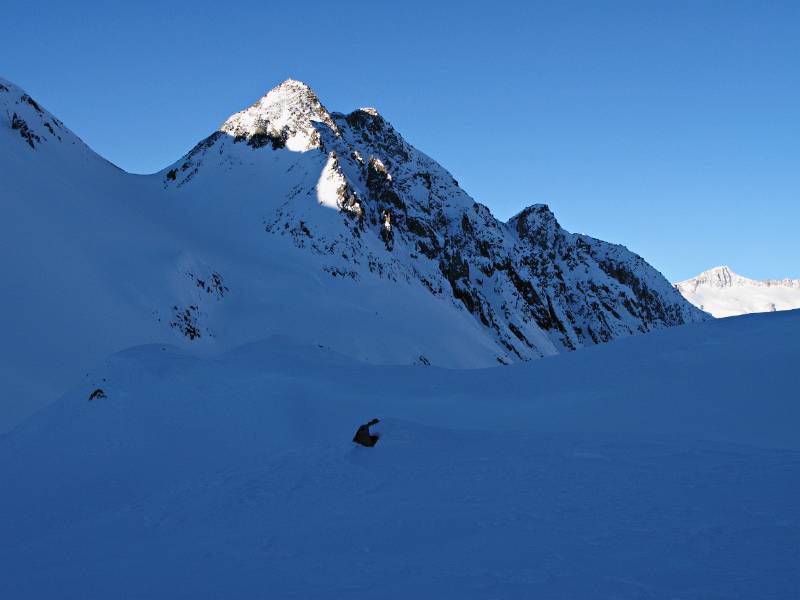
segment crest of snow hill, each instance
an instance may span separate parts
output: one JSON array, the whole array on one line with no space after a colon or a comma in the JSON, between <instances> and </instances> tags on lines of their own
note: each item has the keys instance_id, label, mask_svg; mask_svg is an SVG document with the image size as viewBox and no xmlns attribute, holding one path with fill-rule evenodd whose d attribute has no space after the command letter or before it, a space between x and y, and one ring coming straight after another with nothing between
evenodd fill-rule
<instances>
[{"instance_id":1,"label":"crest of snow hill","mask_svg":"<svg viewBox=\"0 0 800 600\"><path fill-rule=\"evenodd\" d=\"M689 304L660 273L627 248L563 230L547 205L533 204L505 223L494 218L487 207L473 200L442 166L409 144L375 109L364 108L345 114L328 111L311 89L300 81L287 80L248 108L230 117L220 128L173 165L148 178L160 203L181 205L196 218L214 196L241 203L243 213L257 206L259 236L283 242L304 267L316 268L319 276L353 287L367 306L372 289L419 288L447 313L460 313L473 322L497 364L523 361L639 333L708 318L706 314ZM18 88L0 80L1 119L18 143L15 153L37 153L43 143L74 136ZM220 335L226 319L215 320L202 305L170 299L156 300L151 315L174 313L162 324L190 344L213 330ZM234 278L216 265L185 279L188 285L226 291L212 296L223 304L238 291ZM424 348L424 341L409 345L407 362L448 364ZM384 329L382 344L392 345L400 327ZM460 337L455 329L450 345L470 344L475 337ZM252 336L270 334L270 321L266 318ZM405 307L408 320L417 318L412 308Z\"/></svg>"}]
</instances>

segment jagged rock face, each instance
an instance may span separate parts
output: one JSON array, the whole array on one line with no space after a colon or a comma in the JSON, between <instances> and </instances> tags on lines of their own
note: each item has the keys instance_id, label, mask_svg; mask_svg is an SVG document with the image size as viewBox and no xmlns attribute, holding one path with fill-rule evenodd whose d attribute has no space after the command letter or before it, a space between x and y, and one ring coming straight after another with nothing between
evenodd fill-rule
<instances>
[{"instance_id":1,"label":"jagged rock face","mask_svg":"<svg viewBox=\"0 0 800 600\"><path fill-rule=\"evenodd\" d=\"M323 271L334 277L348 277L356 281L367 272L394 282L424 286L431 294L449 300L457 310L467 310L498 343L498 362L526 360L638 333L708 318L687 302L654 268L624 247L564 231L546 205L532 205L506 223L496 220L486 207L474 201L440 165L406 142L375 109L360 109L348 114L329 113L306 85L290 80L274 89L245 111L236 114L164 175L164 185L191 194L191 185L185 186L198 171L233 170L231 166L254 158L233 150L232 145L245 145L254 153L300 153L311 156L311 176L299 177L291 195L264 216L266 233L290 238L297 247L320 256ZM320 217L319 204L341 213L337 227Z\"/></svg>"}]
</instances>

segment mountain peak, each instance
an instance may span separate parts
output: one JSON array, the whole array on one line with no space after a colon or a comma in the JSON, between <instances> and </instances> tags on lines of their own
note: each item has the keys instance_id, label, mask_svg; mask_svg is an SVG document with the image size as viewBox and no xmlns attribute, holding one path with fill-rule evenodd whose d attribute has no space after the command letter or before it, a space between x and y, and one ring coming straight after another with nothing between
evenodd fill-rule
<instances>
[{"instance_id":1,"label":"mountain peak","mask_svg":"<svg viewBox=\"0 0 800 600\"><path fill-rule=\"evenodd\" d=\"M264 96L265 97L274 92L305 95L309 95L318 98L316 94L310 86L304 82L296 79L288 78L268 91Z\"/></svg>"},{"instance_id":2,"label":"mountain peak","mask_svg":"<svg viewBox=\"0 0 800 600\"><path fill-rule=\"evenodd\" d=\"M704 274L735 274L731 268L727 265L720 265L704 271Z\"/></svg>"},{"instance_id":3,"label":"mountain peak","mask_svg":"<svg viewBox=\"0 0 800 600\"><path fill-rule=\"evenodd\" d=\"M0 129L8 128L12 132L12 136L16 141L26 145L33 151L40 149L44 146L56 147L64 145L77 145L84 149L84 143L73 133L66 128L63 123L41 106L25 90L0 76Z\"/></svg>"},{"instance_id":4,"label":"mountain peak","mask_svg":"<svg viewBox=\"0 0 800 600\"><path fill-rule=\"evenodd\" d=\"M800 280L785 279L775 280L755 280L736 274L727 264L706 270L695 277L676 283L675 288L691 303L717 317L724 317L757 312L765 312L800 308Z\"/></svg>"},{"instance_id":5,"label":"mountain peak","mask_svg":"<svg viewBox=\"0 0 800 600\"><path fill-rule=\"evenodd\" d=\"M288 78L277 86L274 86L277 88L286 86L303 87L309 89L311 88L303 81L291 78Z\"/></svg>"},{"instance_id":6,"label":"mountain peak","mask_svg":"<svg viewBox=\"0 0 800 600\"><path fill-rule=\"evenodd\" d=\"M507 221L508 225L516 230L518 234L521 238L528 238L537 237L540 239L546 239L552 237L552 232L556 229L560 227L553 213L547 204L534 204L525 208Z\"/></svg>"},{"instance_id":7,"label":"mountain peak","mask_svg":"<svg viewBox=\"0 0 800 600\"><path fill-rule=\"evenodd\" d=\"M219 130L238 139L245 139L249 142L254 138L268 137L272 139L281 139L290 150L304 151L321 146L316 124L327 126L335 135L339 135L338 129L326 108L322 104L314 91L304 82L293 79L287 79L269 91L251 106L229 117Z\"/></svg>"},{"instance_id":8,"label":"mountain peak","mask_svg":"<svg viewBox=\"0 0 800 600\"><path fill-rule=\"evenodd\" d=\"M800 287L800 280L793 280L788 278L775 280L766 279L762 280L751 279L736 273L728 265L722 265L706 270L695 277L675 284L680 288L696 288L700 286L720 288L749 286L758 287L771 287L780 286L792 288L796 288Z\"/></svg>"},{"instance_id":9,"label":"mountain peak","mask_svg":"<svg viewBox=\"0 0 800 600\"><path fill-rule=\"evenodd\" d=\"M734 272L728 265L721 265L708 270L700 275L708 279L710 283L718 285L720 287L731 287L737 279L745 279Z\"/></svg>"},{"instance_id":10,"label":"mountain peak","mask_svg":"<svg viewBox=\"0 0 800 600\"><path fill-rule=\"evenodd\" d=\"M742 284L750 280L739 275L732 271L730 267L726 265L720 265L707 270L694 277L678 283L676 285L680 289L696 288L700 286L720 288L727 288Z\"/></svg>"}]
</instances>

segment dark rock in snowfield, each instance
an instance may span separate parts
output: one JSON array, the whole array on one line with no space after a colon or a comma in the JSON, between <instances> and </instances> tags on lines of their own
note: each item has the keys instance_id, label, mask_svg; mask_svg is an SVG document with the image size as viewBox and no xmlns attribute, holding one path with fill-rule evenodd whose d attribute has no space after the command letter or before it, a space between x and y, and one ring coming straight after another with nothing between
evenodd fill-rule
<instances>
[{"instance_id":1,"label":"dark rock in snowfield","mask_svg":"<svg viewBox=\"0 0 800 600\"><path fill-rule=\"evenodd\" d=\"M23 94L20 99L33 107L35 111L41 114L44 112L39 105L27 94Z\"/></svg>"},{"instance_id":2,"label":"dark rock in snowfield","mask_svg":"<svg viewBox=\"0 0 800 600\"><path fill-rule=\"evenodd\" d=\"M181 333L190 340L200 339L202 335L199 323L200 311L198 305L191 305L184 309L180 309L177 305L173 307L173 320L169 323L171 327L177 329Z\"/></svg>"},{"instance_id":3,"label":"dark rock in snowfield","mask_svg":"<svg viewBox=\"0 0 800 600\"><path fill-rule=\"evenodd\" d=\"M103 399L107 398L107 396L103 389L99 388L97 388L90 394L88 400L91 401L99 399Z\"/></svg>"},{"instance_id":4,"label":"dark rock in snowfield","mask_svg":"<svg viewBox=\"0 0 800 600\"><path fill-rule=\"evenodd\" d=\"M35 144L41 142L40 137L31 130L25 120L24 120L15 113L14 113L11 120L12 129L18 130L21 136L26 140L30 147L35 149Z\"/></svg>"},{"instance_id":5,"label":"dark rock in snowfield","mask_svg":"<svg viewBox=\"0 0 800 600\"><path fill-rule=\"evenodd\" d=\"M375 418L359 427L352 441L366 447L371 447L375 446L379 439L379 436L371 433L369 428L373 425L379 423L379 419Z\"/></svg>"}]
</instances>

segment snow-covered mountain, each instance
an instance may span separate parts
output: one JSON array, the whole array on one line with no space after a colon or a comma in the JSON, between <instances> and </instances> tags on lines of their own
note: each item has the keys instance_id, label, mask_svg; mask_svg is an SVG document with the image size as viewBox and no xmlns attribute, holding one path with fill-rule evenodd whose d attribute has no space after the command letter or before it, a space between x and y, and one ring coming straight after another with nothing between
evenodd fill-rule
<instances>
[{"instance_id":1,"label":"snow-covered mountain","mask_svg":"<svg viewBox=\"0 0 800 600\"><path fill-rule=\"evenodd\" d=\"M4 339L0 371L4 403L0 429L56 395L81 372L112 353L143 343L170 343L207 355L271 337L322 346L360 360L385 364L425 363L453 367L478 367L529 360L622 337L706 318L640 257L622 247L563 230L547 206L534 204L506 223L495 219L486 207L472 199L443 167L408 143L375 109L365 108L346 114L329 112L307 85L290 79L232 118L175 164L149 177L128 174L96 155L81 140L17 86L0 79L0 195L3 213L0 228L0 262L9 285L2 303Z\"/></svg>"},{"instance_id":2,"label":"snow-covered mountain","mask_svg":"<svg viewBox=\"0 0 800 600\"><path fill-rule=\"evenodd\" d=\"M770 312L800 308L800 280L787 279L775 280L753 280L734 273L728 266L720 266L706 271L695 277L675 284L676 289L692 304L716 317L725 317L751 313Z\"/></svg>"},{"instance_id":3,"label":"snow-covered mountain","mask_svg":"<svg viewBox=\"0 0 800 600\"><path fill-rule=\"evenodd\" d=\"M374 109L330 114L306 85L289 80L231 119L179 161L153 176L131 176L101 158L19 88L0 80L0 264L3 270L0 428L4 429L40 404L56 399L0 437L0 598L336 598L377 594L384 598L764 598L796 598L800 583L800 447L794 373L800 356L800 311L713 320L690 304L644 260L622 247L564 231L546 206L534 205L504 224L468 196L441 166L409 145ZM367 450L350 442L357 426L378 416L379 444ZM518 363L491 369L442 369L500 364Z\"/></svg>"}]
</instances>

